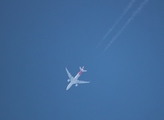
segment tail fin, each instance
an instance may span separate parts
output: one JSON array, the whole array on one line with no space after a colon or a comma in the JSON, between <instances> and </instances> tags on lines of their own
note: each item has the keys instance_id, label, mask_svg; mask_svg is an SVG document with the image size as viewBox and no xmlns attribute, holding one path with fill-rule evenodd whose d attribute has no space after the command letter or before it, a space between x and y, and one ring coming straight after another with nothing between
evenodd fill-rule
<instances>
[{"instance_id":1,"label":"tail fin","mask_svg":"<svg viewBox=\"0 0 164 120\"><path fill-rule=\"evenodd\" d=\"M84 70L84 66L81 68L80 66L79 69L83 72L87 72L87 70Z\"/></svg>"}]
</instances>

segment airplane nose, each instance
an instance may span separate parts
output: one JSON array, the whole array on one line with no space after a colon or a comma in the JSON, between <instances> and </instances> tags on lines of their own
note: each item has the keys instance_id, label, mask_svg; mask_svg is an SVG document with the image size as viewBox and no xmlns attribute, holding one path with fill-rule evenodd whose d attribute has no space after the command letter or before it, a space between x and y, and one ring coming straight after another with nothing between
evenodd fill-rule
<instances>
[{"instance_id":1,"label":"airplane nose","mask_svg":"<svg viewBox=\"0 0 164 120\"><path fill-rule=\"evenodd\" d=\"M67 86L66 90L70 89L68 88Z\"/></svg>"}]
</instances>

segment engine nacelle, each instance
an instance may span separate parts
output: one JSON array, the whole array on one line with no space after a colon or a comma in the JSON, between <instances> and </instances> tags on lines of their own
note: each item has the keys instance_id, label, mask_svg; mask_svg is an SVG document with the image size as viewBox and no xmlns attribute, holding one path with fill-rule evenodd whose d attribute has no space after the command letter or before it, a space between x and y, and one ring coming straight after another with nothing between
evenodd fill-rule
<instances>
[{"instance_id":1,"label":"engine nacelle","mask_svg":"<svg viewBox=\"0 0 164 120\"><path fill-rule=\"evenodd\" d=\"M76 88L78 85L79 84L75 84Z\"/></svg>"},{"instance_id":2,"label":"engine nacelle","mask_svg":"<svg viewBox=\"0 0 164 120\"><path fill-rule=\"evenodd\" d=\"M69 82L70 82L70 79L66 80Z\"/></svg>"}]
</instances>

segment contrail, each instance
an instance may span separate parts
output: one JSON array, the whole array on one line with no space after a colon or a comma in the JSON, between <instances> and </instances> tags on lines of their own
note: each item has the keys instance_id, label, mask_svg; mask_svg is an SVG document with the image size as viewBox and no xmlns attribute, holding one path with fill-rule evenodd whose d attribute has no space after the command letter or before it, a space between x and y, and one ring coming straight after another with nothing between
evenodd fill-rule
<instances>
[{"instance_id":1,"label":"contrail","mask_svg":"<svg viewBox=\"0 0 164 120\"><path fill-rule=\"evenodd\" d=\"M132 0L128 5L124 11L121 15L116 21L115 23L109 30L103 38L103 39L107 39L105 38L112 32L115 27L120 21L123 17L128 11L132 6L135 1L136 0Z\"/></svg>"},{"instance_id":2,"label":"contrail","mask_svg":"<svg viewBox=\"0 0 164 120\"><path fill-rule=\"evenodd\" d=\"M132 6L135 1L136 0L131 0L121 15L116 21L113 25L108 31L101 41L99 43L97 47L99 47L101 44L106 38L113 30L116 26L121 20L124 16L129 10Z\"/></svg>"},{"instance_id":3,"label":"contrail","mask_svg":"<svg viewBox=\"0 0 164 120\"><path fill-rule=\"evenodd\" d=\"M120 29L118 33L114 36L110 42L104 50L105 52L108 48L117 38L127 26L134 18L141 10L144 6L149 0L143 0L145 1L141 3L139 7L138 7L136 11L134 11L132 15L127 21L122 28L123 29Z\"/></svg>"}]
</instances>

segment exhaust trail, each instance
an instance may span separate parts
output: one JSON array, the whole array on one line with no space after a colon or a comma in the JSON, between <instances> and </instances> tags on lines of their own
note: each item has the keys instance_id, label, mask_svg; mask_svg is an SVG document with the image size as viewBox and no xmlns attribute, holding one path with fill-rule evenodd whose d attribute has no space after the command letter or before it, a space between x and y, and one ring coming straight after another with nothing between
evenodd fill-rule
<instances>
[{"instance_id":1,"label":"exhaust trail","mask_svg":"<svg viewBox=\"0 0 164 120\"><path fill-rule=\"evenodd\" d=\"M112 32L115 27L120 21L123 17L128 11L132 6L135 1L136 0L132 0L128 5L122 14L116 21L106 34L103 38L103 39L107 39L105 38Z\"/></svg>"},{"instance_id":2,"label":"exhaust trail","mask_svg":"<svg viewBox=\"0 0 164 120\"><path fill-rule=\"evenodd\" d=\"M117 38L123 31L127 26L134 18L141 10L144 6L149 0L144 0L137 9L137 10L134 11L132 15L127 21L124 25L119 31L112 39L104 50L104 53L110 46Z\"/></svg>"},{"instance_id":3,"label":"exhaust trail","mask_svg":"<svg viewBox=\"0 0 164 120\"><path fill-rule=\"evenodd\" d=\"M113 25L108 31L101 41L99 42L98 47L106 38L113 30L116 26L121 20L124 16L129 10L132 6L135 1L136 0L131 0L121 15L116 21Z\"/></svg>"}]
</instances>

